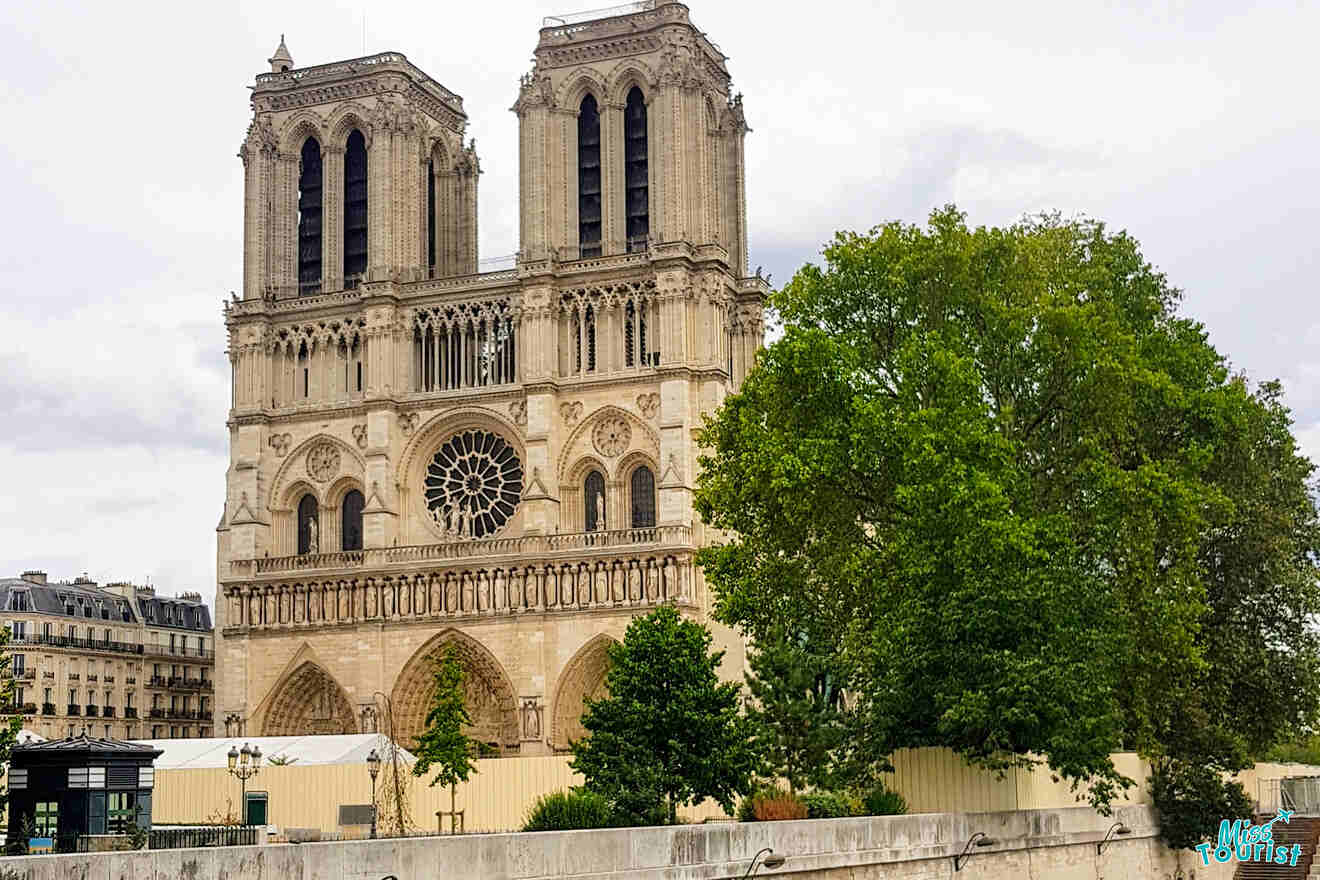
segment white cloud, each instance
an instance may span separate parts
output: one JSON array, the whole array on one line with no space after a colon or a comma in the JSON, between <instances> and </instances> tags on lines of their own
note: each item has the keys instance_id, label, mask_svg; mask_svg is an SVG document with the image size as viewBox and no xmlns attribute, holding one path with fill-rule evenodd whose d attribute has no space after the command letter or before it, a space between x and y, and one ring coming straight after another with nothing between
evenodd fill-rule
<instances>
[{"instance_id":1,"label":"white cloud","mask_svg":"<svg viewBox=\"0 0 1320 880\"><path fill-rule=\"evenodd\" d=\"M144 577L169 590L214 589L214 530L223 495L228 384L220 301L240 285L242 181L236 150L250 117L246 90L283 33L301 66L363 54L363 10L367 52L396 48L464 98L482 160L480 241L483 258L517 249L517 140L512 104L543 15L573 10L558 0L433 5L387 0L365 6L330 0L246 0L230 4L89 4L56 0L15 6L0 41L0 93L9 137L0 142L1 323L8 344L0 355L0 468L9 491L0 504L0 574L41 566L56 576ZM724 48L754 131L747 140L751 258L782 282L840 228L864 229L889 219L922 220L933 206L956 200L974 223L1003 223L1039 209L1089 214L1131 231L1186 296L1185 311L1205 321L1216 344L1255 378L1283 377L1307 449L1320 453L1320 370L1313 209L1320 199L1320 106L1313 100L1313 36L1320 27L1320 5L1294 2L1048 0L788 3L690 3L692 18Z\"/></svg>"}]
</instances>

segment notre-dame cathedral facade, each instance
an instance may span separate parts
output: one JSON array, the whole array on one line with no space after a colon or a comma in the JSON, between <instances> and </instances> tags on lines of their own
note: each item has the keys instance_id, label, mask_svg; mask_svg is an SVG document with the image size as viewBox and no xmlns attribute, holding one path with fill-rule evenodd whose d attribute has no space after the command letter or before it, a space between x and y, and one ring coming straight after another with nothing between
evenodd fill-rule
<instances>
[{"instance_id":1,"label":"notre-dame cathedral facade","mask_svg":"<svg viewBox=\"0 0 1320 880\"><path fill-rule=\"evenodd\" d=\"M397 737L406 744L421 730L429 696L432 658L452 648L465 666L473 734L507 754L544 754L580 735L583 699L602 692L609 641L619 639L632 617L665 602L704 622L712 602L693 553L713 538L693 512L700 421L740 384L762 342L765 282L747 272L743 109L719 49L693 24L683 3L652 0L616 9L547 20L512 109L519 116L520 250L511 270L477 271L477 161L461 98L395 52L298 68L283 43L252 89L253 119L240 151L245 177L243 295L224 305L233 378L226 502L218 533L216 730L244 736L382 731L388 703ZM736 634L715 626L728 678L741 678L743 651Z\"/></svg>"}]
</instances>

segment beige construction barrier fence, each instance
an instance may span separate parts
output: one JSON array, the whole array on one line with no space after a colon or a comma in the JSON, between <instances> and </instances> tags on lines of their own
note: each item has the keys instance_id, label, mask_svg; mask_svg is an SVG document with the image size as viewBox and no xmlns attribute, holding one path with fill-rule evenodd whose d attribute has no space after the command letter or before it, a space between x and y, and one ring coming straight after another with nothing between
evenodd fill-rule
<instances>
[{"instance_id":1,"label":"beige construction barrier fence","mask_svg":"<svg viewBox=\"0 0 1320 880\"><path fill-rule=\"evenodd\" d=\"M1048 769L1011 770L1001 774L969 767L948 748L900 749L892 758L895 769L886 782L906 798L911 812L975 812L1054 809L1078 806L1078 798L1064 781L1054 782ZM371 804L371 780L364 764L266 766L248 785L248 792L266 792L269 823L279 828L313 828L355 836L366 833L363 827L340 828L338 806ZM583 782L570 768L568 755L479 760L477 774L457 789L457 808L463 811L466 831L518 830L536 797ZM239 815L240 784L222 768L158 770L155 779L153 821L158 824L187 824L211 821L226 814ZM418 830L436 830L436 811L449 810L450 791L429 786L424 779L410 778L411 817ZM1258 797L1262 781L1291 776L1320 775L1320 768L1297 765L1261 764L1241 776L1249 796ZM1134 753L1118 753L1113 756L1119 771L1139 782L1120 803L1148 804L1145 782L1149 767ZM707 803L686 812L686 818L695 822L724 815L717 804ZM383 766L376 786L387 785L388 766Z\"/></svg>"}]
</instances>

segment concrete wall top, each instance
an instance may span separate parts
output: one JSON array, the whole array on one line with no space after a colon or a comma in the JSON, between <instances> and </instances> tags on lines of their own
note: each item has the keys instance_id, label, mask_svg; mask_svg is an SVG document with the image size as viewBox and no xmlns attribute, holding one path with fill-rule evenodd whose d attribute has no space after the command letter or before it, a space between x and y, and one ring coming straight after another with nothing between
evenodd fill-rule
<instances>
[{"instance_id":1,"label":"concrete wall top","mask_svg":"<svg viewBox=\"0 0 1320 880\"><path fill-rule=\"evenodd\" d=\"M756 852L767 846L788 859L784 866L765 875L827 875L834 870L954 857L976 831L996 839L994 846L976 849L976 859L1042 848L1081 846L1091 853L1113 823L1123 821L1133 832L1110 846L1150 845L1158 832L1153 811L1144 805L1118 808L1113 817L1104 817L1087 808L988 813L938 814L759 823L718 823L705 825L589 831L477 835L247 847L0 859L0 869L11 869L24 880L77 877L81 880L166 880L250 880L378 880L392 874L404 880L452 876L496 880L536 880L555 877L626 878L633 880L700 880L742 876Z\"/></svg>"}]
</instances>

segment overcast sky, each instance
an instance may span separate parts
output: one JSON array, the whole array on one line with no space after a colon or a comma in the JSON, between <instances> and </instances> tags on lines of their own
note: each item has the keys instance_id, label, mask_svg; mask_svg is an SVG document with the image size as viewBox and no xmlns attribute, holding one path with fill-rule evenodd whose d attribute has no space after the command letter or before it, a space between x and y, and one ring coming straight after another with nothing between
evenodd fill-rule
<instances>
[{"instance_id":1,"label":"overcast sky","mask_svg":"<svg viewBox=\"0 0 1320 880\"><path fill-rule=\"evenodd\" d=\"M480 183L481 257L508 255L517 249L517 140L513 102L544 15L591 8L542 2L428 3L247 2L216 4L90 4L48 0L11 6L0 40L5 135L0 142L0 284L5 345L0 352L0 576L37 566L55 578L148 579L163 591L215 592L215 529L222 510L229 384L220 301L240 286L242 176L236 153L250 118L247 89L283 34L300 67L385 50L396 50L463 97L484 170ZM1040 209L1098 217L1140 239L1147 257L1186 292L1184 311L1209 325L1214 343L1254 379L1282 378L1306 449L1320 457L1320 310L1316 306L1316 207L1320 202L1320 122L1314 40L1320 29L1320 2L1111 2L1047 0L760 3L691 0L692 18L726 53L753 132L747 140L751 260L782 283L840 228L864 229L891 219L922 221L933 207L955 201L975 224L1003 224Z\"/></svg>"}]
</instances>

